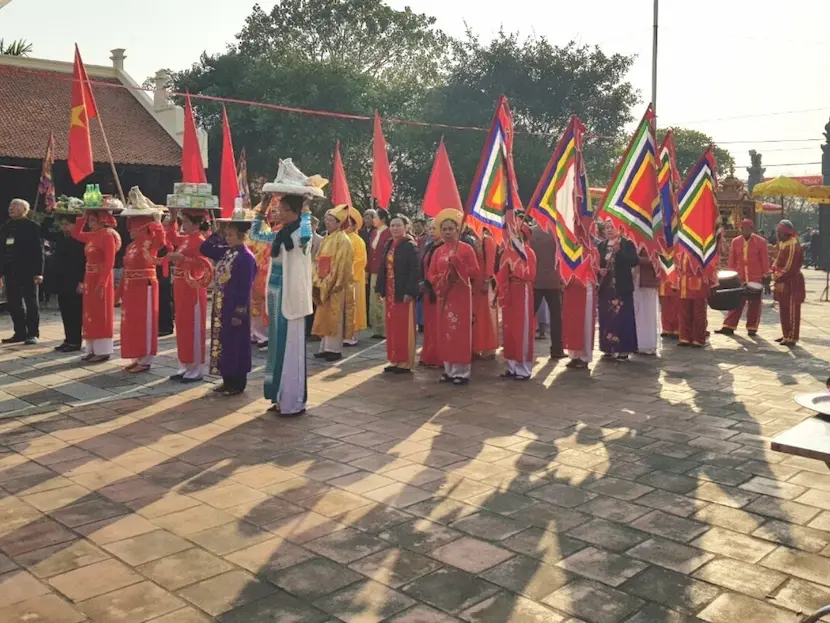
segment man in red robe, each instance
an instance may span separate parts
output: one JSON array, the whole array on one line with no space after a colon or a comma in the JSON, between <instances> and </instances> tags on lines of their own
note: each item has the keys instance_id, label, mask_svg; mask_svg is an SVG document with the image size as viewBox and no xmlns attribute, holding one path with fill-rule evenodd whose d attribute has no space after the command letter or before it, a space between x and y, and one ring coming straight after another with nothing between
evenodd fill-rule
<instances>
[{"instance_id":1,"label":"man in red robe","mask_svg":"<svg viewBox=\"0 0 830 623\"><path fill-rule=\"evenodd\" d=\"M760 236L754 233L754 225L751 219L744 219L741 224L741 236L736 237L731 244L728 259L728 268L737 272L743 284L754 283L762 286L763 280L769 271L769 258L766 241ZM748 335L756 336L760 324L762 300L760 297L747 300L742 299L740 306L728 313L721 329L715 332L726 335L733 335L741 319L745 305L747 306L747 317L746 324Z\"/></svg>"},{"instance_id":2,"label":"man in red robe","mask_svg":"<svg viewBox=\"0 0 830 623\"><path fill-rule=\"evenodd\" d=\"M687 255L681 254L677 268L679 279L679 346L701 348L705 345L707 325L707 303L710 293L710 284L706 276L702 274L694 274L692 261Z\"/></svg>"},{"instance_id":3,"label":"man in red robe","mask_svg":"<svg viewBox=\"0 0 830 623\"><path fill-rule=\"evenodd\" d=\"M774 289L774 299L778 302L782 332L782 337L775 340L786 346L793 346L798 342L800 334L801 306L806 297L805 282L801 271L803 263L803 251L792 223L788 220L782 220L779 224L776 231L779 242L777 255L773 269Z\"/></svg>"}]
</instances>

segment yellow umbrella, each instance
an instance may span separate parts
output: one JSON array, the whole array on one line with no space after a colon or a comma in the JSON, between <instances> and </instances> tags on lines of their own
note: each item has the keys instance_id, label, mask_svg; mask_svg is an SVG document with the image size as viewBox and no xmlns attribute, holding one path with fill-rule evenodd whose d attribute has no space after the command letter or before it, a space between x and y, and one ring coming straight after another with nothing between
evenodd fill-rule
<instances>
[{"instance_id":1,"label":"yellow umbrella","mask_svg":"<svg viewBox=\"0 0 830 623\"><path fill-rule=\"evenodd\" d=\"M807 193L807 197L811 203L830 203L830 186L813 186L808 188Z\"/></svg>"},{"instance_id":2,"label":"yellow umbrella","mask_svg":"<svg viewBox=\"0 0 830 623\"><path fill-rule=\"evenodd\" d=\"M755 197L774 196L785 197L807 197L808 188L794 179L782 176L758 184L753 188L752 195Z\"/></svg>"}]
</instances>

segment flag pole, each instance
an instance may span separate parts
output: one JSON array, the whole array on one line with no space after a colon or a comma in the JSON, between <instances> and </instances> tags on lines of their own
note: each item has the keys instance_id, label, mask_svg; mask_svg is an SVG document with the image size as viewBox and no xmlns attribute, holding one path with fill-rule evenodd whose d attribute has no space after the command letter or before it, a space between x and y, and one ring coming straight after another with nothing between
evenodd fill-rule
<instances>
[{"instance_id":1,"label":"flag pole","mask_svg":"<svg viewBox=\"0 0 830 623\"><path fill-rule=\"evenodd\" d=\"M659 0L654 0L653 7L653 42L652 65L652 87L651 102L656 122L657 102L657 78L658 38L658 27L659 21L658 17L659 11Z\"/></svg>"},{"instance_id":2,"label":"flag pole","mask_svg":"<svg viewBox=\"0 0 830 623\"><path fill-rule=\"evenodd\" d=\"M109 162L120 200L126 207L126 201L125 197L116 168L111 151L111 149L106 135L100 112L99 110L96 116L101 131Z\"/></svg>"}]
</instances>

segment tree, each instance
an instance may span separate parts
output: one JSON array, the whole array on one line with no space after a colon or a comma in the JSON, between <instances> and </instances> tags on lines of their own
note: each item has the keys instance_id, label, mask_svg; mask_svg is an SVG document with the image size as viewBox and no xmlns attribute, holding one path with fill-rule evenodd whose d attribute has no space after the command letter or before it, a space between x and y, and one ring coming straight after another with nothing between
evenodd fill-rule
<instances>
[{"instance_id":1,"label":"tree","mask_svg":"<svg viewBox=\"0 0 830 623\"><path fill-rule=\"evenodd\" d=\"M6 44L2 38L0 38L0 55L19 56L29 56L33 49L32 44L23 39L12 41Z\"/></svg>"},{"instance_id":2,"label":"tree","mask_svg":"<svg viewBox=\"0 0 830 623\"><path fill-rule=\"evenodd\" d=\"M717 146L711 137L699 131L683 128L673 128L676 146L678 167L681 177L685 175L710 145L714 145L714 151L718 169L718 176L722 178L734 172L735 164L734 159L728 150ZM658 145L662 140L666 131L661 129L658 133Z\"/></svg>"}]
</instances>

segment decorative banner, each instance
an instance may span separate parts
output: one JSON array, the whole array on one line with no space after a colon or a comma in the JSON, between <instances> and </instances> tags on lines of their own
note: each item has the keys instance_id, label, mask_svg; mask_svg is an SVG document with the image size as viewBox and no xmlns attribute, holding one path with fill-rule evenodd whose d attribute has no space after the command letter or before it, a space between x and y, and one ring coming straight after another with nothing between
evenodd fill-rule
<instances>
[{"instance_id":1,"label":"decorative banner","mask_svg":"<svg viewBox=\"0 0 830 623\"><path fill-rule=\"evenodd\" d=\"M631 239L638 249L645 249L651 257L654 252L654 215L660 204L657 181L656 144L653 125L654 115L651 106L649 106L613 175L599 210L601 218L608 218L620 229L621 233Z\"/></svg>"},{"instance_id":2,"label":"decorative banner","mask_svg":"<svg viewBox=\"0 0 830 623\"><path fill-rule=\"evenodd\" d=\"M458 187L453 173L443 137L442 137L437 150L421 208L422 212L427 216L434 217L443 209L451 208L462 212L464 208L458 191Z\"/></svg>"},{"instance_id":3,"label":"decorative banner","mask_svg":"<svg viewBox=\"0 0 830 623\"><path fill-rule=\"evenodd\" d=\"M466 209L470 225L480 236L484 228L488 227L496 242L501 242L507 210L522 210L522 205L518 193L512 153L513 141L513 123L506 97L501 95L473 182Z\"/></svg>"},{"instance_id":4,"label":"decorative banner","mask_svg":"<svg viewBox=\"0 0 830 623\"><path fill-rule=\"evenodd\" d=\"M52 168L55 160L54 156L55 148L54 135L50 133L46 152L43 160L41 176L39 182L38 193L44 195L45 205L46 212L51 212L54 208L56 204L56 195L52 172Z\"/></svg>"},{"instance_id":5,"label":"decorative banner","mask_svg":"<svg viewBox=\"0 0 830 623\"><path fill-rule=\"evenodd\" d=\"M186 183L206 183L206 179L200 146L198 141L198 137L189 92L186 96L184 112L184 125L181 168L182 172L182 181Z\"/></svg>"},{"instance_id":6,"label":"decorative banner","mask_svg":"<svg viewBox=\"0 0 830 623\"><path fill-rule=\"evenodd\" d=\"M239 189L238 176L234 154L231 131L226 109L223 104L223 138L222 153L220 171L220 193L219 193L221 213L221 218L229 218L232 216L236 199L239 195Z\"/></svg>"},{"instance_id":7,"label":"decorative banner","mask_svg":"<svg viewBox=\"0 0 830 623\"><path fill-rule=\"evenodd\" d=\"M672 130L668 130L661 145L659 152L660 167L658 177L658 185L660 196L660 202L659 209L655 211L654 230L659 253L659 266L665 278L672 282L676 279L674 263L674 247L679 225L678 217L677 194L680 187L680 177L677 165L675 141Z\"/></svg>"},{"instance_id":8,"label":"decorative banner","mask_svg":"<svg viewBox=\"0 0 830 623\"><path fill-rule=\"evenodd\" d=\"M243 208L246 210L250 210L252 206L251 193L248 178L246 152L244 146L240 153L240 154L237 166L237 181L238 195L242 200Z\"/></svg>"},{"instance_id":9,"label":"decorative banner","mask_svg":"<svg viewBox=\"0 0 830 623\"><path fill-rule=\"evenodd\" d=\"M557 264L561 278L567 284L574 278L584 284L595 282L595 273L592 261L593 242L588 232L588 225L592 217L586 172L582 155L582 143L585 127L577 117L573 115L568 127L558 143L534 193L529 206L530 213L544 230L555 231L558 242Z\"/></svg>"},{"instance_id":10,"label":"decorative banner","mask_svg":"<svg viewBox=\"0 0 830 623\"><path fill-rule=\"evenodd\" d=\"M349 207L353 206L340 151L340 141L336 140L333 165L333 173L330 190L331 190L331 200L332 206L336 208L344 205Z\"/></svg>"},{"instance_id":11,"label":"decorative banner","mask_svg":"<svg viewBox=\"0 0 830 623\"><path fill-rule=\"evenodd\" d=\"M373 142L372 196L380 207L388 210L393 190L393 181L387 151L387 145L382 131L381 122L378 112L376 111L374 117Z\"/></svg>"},{"instance_id":12,"label":"decorative banner","mask_svg":"<svg viewBox=\"0 0 830 623\"><path fill-rule=\"evenodd\" d=\"M717 252L717 224L719 213L715 192L717 185L717 167L713 150L710 146L690 171L678 195L679 225L677 240L679 247L676 253L686 255L690 260L689 264L694 274L712 274L717 268L716 258Z\"/></svg>"}]
</instances>

